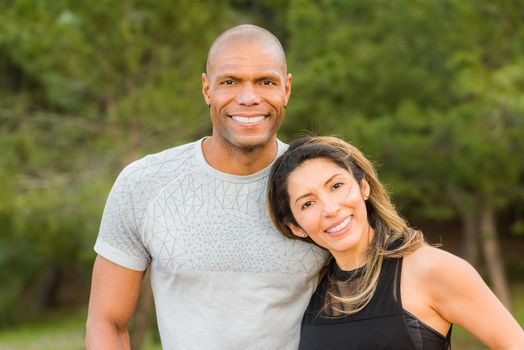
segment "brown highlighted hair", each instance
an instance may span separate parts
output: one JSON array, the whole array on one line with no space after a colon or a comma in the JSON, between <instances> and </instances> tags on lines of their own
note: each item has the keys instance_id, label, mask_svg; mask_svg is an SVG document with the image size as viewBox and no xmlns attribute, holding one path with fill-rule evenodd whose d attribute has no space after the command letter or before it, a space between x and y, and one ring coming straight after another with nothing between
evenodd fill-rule
<instances>
[{"instance_id":1,"label":"brown highlighted hair","mask_svg":"<svg viewBox=\"0 0 524 350\"><path fill-rule=\"evenodd\" d=\"M325 159L349 171L360 185L363 178L369 183L370 189L369 197L366 202L368 220L375 233L373 238L369 245L365 271L356 288L352 288L351 295L339 295L339 291L335 289L328 291L332 305L324 305L325 309L329 308L334 309L340 315L347 315L355 313L364 308L371 299L375 291L384 258L397 258L405 255L424 244L424 239L421 232L410 227L406 222L397 212L384 185L380 182L375 168L359 149L343 140L333 137L304 137L294 142L274 163L270 171L267 195L267 203L272 221L277 229L287 238L303 240L314 243L309 237L305 238L298 237L293 234L288 224L299 225L293 215L289 204L288 183L289 175L306 161L314 159Z\"/></svg>"}]
</instances>

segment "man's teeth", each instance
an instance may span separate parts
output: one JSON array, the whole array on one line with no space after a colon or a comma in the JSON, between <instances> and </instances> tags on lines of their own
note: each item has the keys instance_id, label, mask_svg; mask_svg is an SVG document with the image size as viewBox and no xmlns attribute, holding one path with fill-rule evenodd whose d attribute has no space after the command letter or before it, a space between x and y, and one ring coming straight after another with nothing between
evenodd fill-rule
<instances>
[{"instance_id":1,"label":"man's teeth","mask_svg":"<svg viewBox=\"0 0 524 350\"><path fill-rule=\"evenodd\" d=\"M339 231L346 227L349 223L351 220L351 216L347 218L343 221L343 222L336 226L327 230L325 231L329 233L334 233Z\"/></svg>"},{"instance_id":2,"label":"man's teeth","mask_svg":"<svg viewBox=\"0 0 524 350\"><path fill-rule=\"evenodd\" d=\"M244 124L256 124L264 120L265 118L265 116L246 117L238 116L232 116L232 120L233 119L238 122Z\"/></svg>"}]
</instances>

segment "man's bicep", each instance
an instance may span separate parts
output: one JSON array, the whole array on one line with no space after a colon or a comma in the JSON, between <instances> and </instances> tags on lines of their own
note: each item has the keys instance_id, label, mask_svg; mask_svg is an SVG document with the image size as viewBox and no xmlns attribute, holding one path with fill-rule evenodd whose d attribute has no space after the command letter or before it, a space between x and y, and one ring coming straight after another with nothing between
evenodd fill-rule
<instances>
[{"instance_id":1,"label":"man's bicep","mask_svg":"<svg viewBox=\"0 0 524 350\"><path fill-rule=\"evenodd\" d=\"M134 312L139 295L144 271L139 271L128 269L112 262L98 255L95 261L92 279L91 294L89 304L88 321L99 322L112 322L116 328L121 331L125 329Z\"/></svg>"}]
</instances>

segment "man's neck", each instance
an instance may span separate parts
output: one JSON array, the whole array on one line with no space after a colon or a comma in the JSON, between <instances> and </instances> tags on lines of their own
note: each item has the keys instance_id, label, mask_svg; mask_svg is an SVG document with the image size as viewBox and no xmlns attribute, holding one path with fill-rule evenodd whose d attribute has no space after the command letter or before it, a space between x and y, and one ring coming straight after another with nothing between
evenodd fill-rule
<instances>
[{"instance_id":1,"label":"man's neck","mask_svg":"<svg viewBox=\"0 0 524 350\"><path fill-rule=\"evenodd\" d=\"M202 151L206 162L216 169L227 174L242 176L253 174L267 167L275 158L277 154L277 143L275 138L269 142L266 146L255 149L251 151L246 151L220 141L216 138L211 137L204 139L202 145Z\"/></svg>"}]
</instances>

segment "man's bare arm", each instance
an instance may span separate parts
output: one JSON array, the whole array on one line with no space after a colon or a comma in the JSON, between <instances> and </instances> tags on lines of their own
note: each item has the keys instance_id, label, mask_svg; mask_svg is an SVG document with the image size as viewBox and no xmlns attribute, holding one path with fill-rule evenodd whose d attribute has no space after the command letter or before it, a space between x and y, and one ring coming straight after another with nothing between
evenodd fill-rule
<instances>
[{"instance_id":1,"label":"man's bare arm","mask_svg":"<svg viewBox=\"0 0 524 350\"><path fill-rule=\"evenodd\" d=\"M127 326L135 310L140 291L141 284L144 272L127 269L98 255L94 264L91 291L89 303L85 342L87 350L105 350L120 349L130 350L130 341Z\"/></svg>"}]
</instances>

